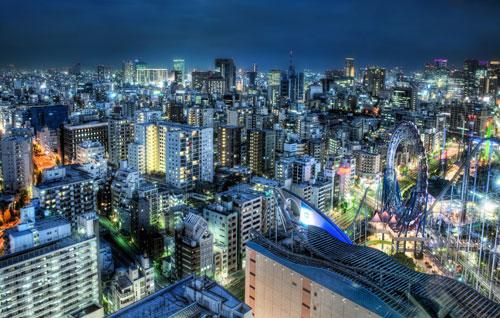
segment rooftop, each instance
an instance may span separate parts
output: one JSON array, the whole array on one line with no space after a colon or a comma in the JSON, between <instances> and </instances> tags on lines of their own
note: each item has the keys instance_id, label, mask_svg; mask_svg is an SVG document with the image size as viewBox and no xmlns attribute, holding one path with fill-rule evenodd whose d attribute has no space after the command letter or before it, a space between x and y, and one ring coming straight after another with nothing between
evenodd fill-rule
<instances>
[{"instance_id":1,"label":"rooftop","mask_svg":"<svg viewBox=\"0 0 500 318\"><path fill-rule=\"evenodd\" d=\"M91 181L94 179L90 175L85 172L78 170L72 165L67 165L69 166L65 166L65 177L52 180L48 180L41 183L33 187L41 191L43 190L61 186L85 181Z\"/></svg>"},{"instance_id":2,"label":"rooftop","mask_svg":"<svg viewBox=\"0 0 500 318\"><path fill-rule=\"evenodd\" d=\"M95 239L95 237L90 238L76 235L68 237L55 241L24 250L16 253L10 254L0 257L0 269L4 268L35 258L45 255L72 245L80 243L88 240Z\"/></svg>"},{"instance_id":3,"label":"rooftop","mask_svg":"<svg viewBox=\"0 0 500 318\"><path fill-rule=\"evenodd\" d=\"M207 315L217 315L220 317L225 317L223 308L233 312L238 313L243 317L244 314L249 312L250 308L235 297L219 285L206 277L199 277L189 276L177 282L109 316L109 318L130 318L141 317L145 318L168 317L182 315L182 317L197 317ZM219 308L219 312L212 311L208 306L215 308ZM221 306L209 306L214 303Z\"/></svg>"}]
</instances>

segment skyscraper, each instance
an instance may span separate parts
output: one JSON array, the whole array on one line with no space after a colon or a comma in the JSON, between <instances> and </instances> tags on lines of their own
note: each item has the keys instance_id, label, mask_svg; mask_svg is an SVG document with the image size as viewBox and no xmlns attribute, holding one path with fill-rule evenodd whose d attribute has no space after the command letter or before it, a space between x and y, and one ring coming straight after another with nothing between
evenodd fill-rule
<instances>
[{"instance_id":1,"label":"skyscraper","mask_svg":"<svg viewBox=\"0 0 500 318\"><path fill-rule=\"evenodd\" d=\"M225 81L225 88L226 92L231 91L235 88L236 82L236 67L233 59L229 58L218 58L216 59L215 60L215 68L223 77Z\"/></svg>"},{"instance_id":2,"label":"skyscraper","mask_svg":"<svg viewBox=\"0 0 500 318\"><path fill-rule=\"evenodd\" d=\"M293 51L290 51L290 62L287 74L281 78L281 82L280 86L281 96L286 99L293 103L304 100L304 73L302 72L297 73L295 67L293 63Z\"/></svg>"},{"instance_id":3,"label":"skyscraper","mask_svg":"<svg viewBox=\"0 0 500 318\"><path fill-rule=\"evenodd\" d=\"M110 79L112 75L112 70L110 66L101 65L97 65L97 80L100 82L102 82Z\"/></svg>"},{"instance_id":4,"label":"skyscraper","mask_svg":"<svg viewBox=\"0 0 500 318\"><path fill-rule=\"evenodd\" d=\"M380 92L385 89L385 70L384 68L376 67L371 67L366 70L365 83L364 83L368 91L369 92L370 92L372 96L379 96Z\"/></svg>"},{"instance_id":5,"label":"skyscraper","mask_svg":"<svg viewBox=\"0 0 500 318\"><path fill-rule=\"evenodd\" d=\"M185 60L183 59L174 59L173 62L173 69L176 74L176 80L180 79L179 80L181 83L185 78L186 74L185 67Z\"/></svg>"},{"instance_id":6,"label":"skyscraper","mask_svg":"<svg viewBox=\"0 0 500 318\"><path fill-rule=\"evenodd\" d=\"M345 61L344 71L346 77L354 78L355 76L355 71L354 58L346 58Z\"/></svg>"},{"instance_id":7,"label":"skyscraper","mask_svg":"<svg viewBox=\"0 0 500 318\"><path fill-rule=\"evenodd\" d=\"M129 60L128 61L124 61L122 64L122 79L124 83L131 84L135 82L135 75L136 71L134 62Z\"/></svg>"}]
</instances>

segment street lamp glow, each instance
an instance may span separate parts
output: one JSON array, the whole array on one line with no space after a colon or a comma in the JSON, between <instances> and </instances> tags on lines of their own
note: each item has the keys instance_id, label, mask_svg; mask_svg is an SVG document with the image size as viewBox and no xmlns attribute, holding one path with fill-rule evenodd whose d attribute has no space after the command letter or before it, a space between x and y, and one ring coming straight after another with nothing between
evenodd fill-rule
<instances>
[{"instance_id":1,"label":"street lamp glow","mask_svg":"<svg viewBox=\"0 0 500 318\"><path fill-rule=\"evenodd\" d=\"M498 204L494 202L489 200L485 200L482 204L482 208L487 212L492 212L496 209L498 208Z\"/></svg>"}]
</instances>

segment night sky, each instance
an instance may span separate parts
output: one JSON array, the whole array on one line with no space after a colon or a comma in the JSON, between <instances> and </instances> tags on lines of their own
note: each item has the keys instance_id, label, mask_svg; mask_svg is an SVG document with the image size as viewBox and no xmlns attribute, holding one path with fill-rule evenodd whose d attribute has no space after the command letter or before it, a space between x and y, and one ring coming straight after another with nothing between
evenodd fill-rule
<instances>
[{"instance_id":1,"label":"night sky","mask_svg":"<svg viewBox=\"0 0 500 318\"><path fill-rule=\"evenodd\" d=\"M321 71L327 68L342 67L345 56L355 57L357 66L371 65L400 66L409 70L421 68L424 63L435 57L448 57L453 64L460 65L465 58L472 57L485 60L500 57L500 1L464 0L384 0L244 0L13 0L0 0L0 66L12 63L22 67L64 67L80 61L84 68L93 68L97 63L119 66L122 60L140 58L153 66L170 68L172 58L185 58L188 67L207 68L212 67L214 57L234 57L238 66L245 68L256 62L263 71L272 68L287 68L288 52L293 47L296 63L299 67Z\"/></svg>"}]
</instances>

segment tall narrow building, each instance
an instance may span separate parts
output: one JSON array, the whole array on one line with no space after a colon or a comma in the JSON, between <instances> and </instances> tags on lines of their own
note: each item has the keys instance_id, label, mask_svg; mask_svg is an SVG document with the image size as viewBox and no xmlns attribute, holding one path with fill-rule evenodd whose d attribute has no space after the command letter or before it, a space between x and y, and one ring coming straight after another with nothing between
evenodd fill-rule
<instances>
[{"instance_id":1,"label":"tall narrow building","mask_svg":"<svg viewBox=\"0 0 500 318\"><path fill-rule=\"evenodd\" d=\"M207 222L200 216L190 212L176 229L175 234L176 267L178 277L182 278L192 274L200 275L203 274L211 274L213 271L213 235L209 232Z\"/></svg>"},{"instance_id":2,"label":"tall narrow building","mask_svg":"<svg viewBox=\"0 0 500 318\"><path fill-rule=\"evenodd\" d=\"M241 164L241 128L236 126L225 125L223 126L219 126L218 131L218 159L220 166L227 167L233 167Z\"/></svg>"},{"instance_id":3,"label":"tall narrow building","mask_svg":"<svg viewBox=\"0 0 500 318\"><path fill-rule=\"evenodd\" d=\"M225 86L226 92L234 91L233 90L236 85L236 67L233 59L229 58L218 58L216 59L215 60L215 68L223 77L225 81Z\"/></svg>"},{"instance_id":4,"label":"tall narrow building","mask_svg":"<svg viewBox=\"0 0 500 318\"><path fill-rule=\"evenodd\" d=\"M345 61L344 71L346 77L354 78L355 76L355 71L354 58L346 58Z\"/></svg>"},{"instance_id":5,"label":"tall narrow building","mask_svg":"<svg viewBox=\"0 0 500 318\"><path fill-rule=\"evenodd\" d=\"M364 83L368 92L370 92L372 96L379 96L380 92L385 89L385 70L384 68L376 67L371 67L366 70L365 83Z\"/></svg>"},{"instance_id":6,"label":"tall narrow building","mask_svg":"<svg viewBox=\"0 0 500 318\"><path fill-rule=\"evenodd\" d=\"M2 174L3 176L4 190L8 192L16 193L23 189L29 190L33 184L33 172L32 149L32 139L31 132L25 129L14 129L11 135L6 136L2 139L1 144Z\"/></svg>"},{"instance_id":7,"label":"tall narrow building","mask_svg":"<svg viewBox=\"0 0 500 318\"><path fill-rule=\"evenodd\" d=\"M274 169L276 136L275 131L267 129L249 129L247 132L247 157L248 165L254 174L260 174L258 175L273 173Z\"/></svg>"},{"instance_id":8,"label":"tall narrow building","mask_svg":"<svg viewBox=\"0 0 500 318\"><path fill-rule=\"evenodd\" d=\"M122 118L119 114L114 114L109 120L108 132L109 154L109 161L115 168L119 167L121 161L127 160L128 152L128 145L133 142L134 131L133 122L128 119Z\"/></svg>"}]
</instances>

